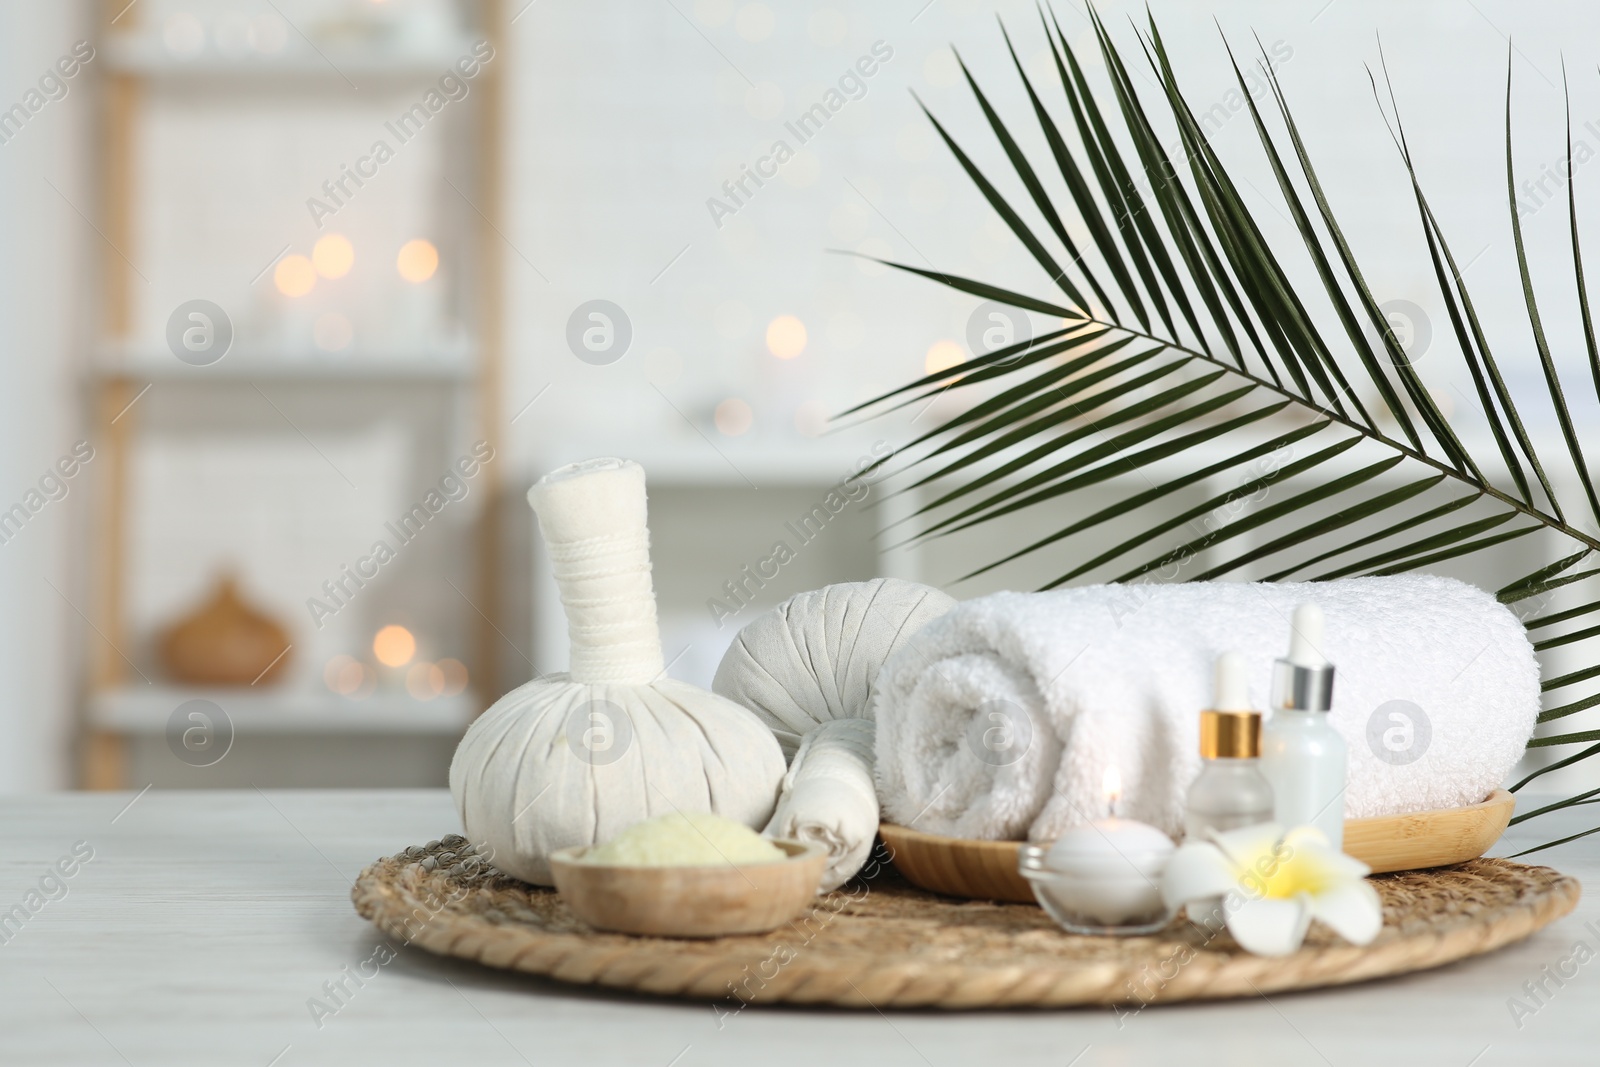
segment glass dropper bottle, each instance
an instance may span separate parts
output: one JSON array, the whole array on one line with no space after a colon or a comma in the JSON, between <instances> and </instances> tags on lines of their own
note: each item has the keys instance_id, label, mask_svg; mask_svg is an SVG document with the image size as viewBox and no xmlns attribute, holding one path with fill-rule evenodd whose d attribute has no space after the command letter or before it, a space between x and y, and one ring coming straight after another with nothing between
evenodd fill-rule
<instances>
[{"instance_id":1,"label":"glass dropper bottle","mask_svg":"<svg viewBox=\"0 0 1600 1067\"><path fill-rule=\"evenodd\" d=\"M1200 729L1201 770L1187 793L1185 828L1189 839L1208 840L1208 831L1225 831L1271 821L1274 813L1273 789L1260 771L1261 715L1249 706L1246 662L1238 653L1226 652L1218 658L1215 670L1215 693L1212 708L1201 712Z\"/></svg>"}]
</instances>

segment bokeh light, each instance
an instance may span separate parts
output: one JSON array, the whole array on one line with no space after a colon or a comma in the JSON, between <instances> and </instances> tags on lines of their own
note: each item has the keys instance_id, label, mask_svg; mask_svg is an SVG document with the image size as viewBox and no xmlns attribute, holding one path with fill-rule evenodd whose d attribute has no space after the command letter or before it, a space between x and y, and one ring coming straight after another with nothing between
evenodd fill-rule
<instances>
[{"instance_id":1,"label":"bokeh light","mask_svg":"<svg viewBox=\"0 0 1600 1067\"><path fill-rule=\"evenodd\" d=\"M714 413L714 420L717 430L726 436L739 436L747 432L753 425L754 414L750 405L740 398L730 397L718 404Z\"/></svg>"},{"instance_id":2,"label":"bokeh light","mask_svg":"<svg viewBox=\"0 0 1600 1067\"><path fill-rule=\"evenodd\" d=\"M966 361L966 352L958 342L947 340L940 340L932 345L927 352L925 357L924 370L925 374L933 374L957 366Z\"/></svg>"},{"instance_id":3,"label":"bokeh light","mask_svg":"<svg viewBox=\"0 0 1600 1067\"><path fill-rule=\"evenodd\" d=\"M799 356L805 349L807 342L807 331L802 321L793 315L780 315L770 322L766 331L766 341L769 351L777 358L787 360Z\"/></svg>"},{"instance_id":4,"label":"bokeh light","mask_svg":"<svg viewBox=\"0 0 1600 1067\"><path fill-rule=\"evenodd\" d=\"M412 660L416 651L416 642L412 633L405 627L395 624L383 626L376 634L373 641L373 652L376 659L382 664L389 667L403 667Z\"/></svg>"},{"instance_id":5,"label":"bokeh light","mask_svg":"<svg viewBox=\"0 0 1600 1067\"><path fill-rule=\"evenodd\" d=\"M430 700L442 694L446 684L445 673L438 664L426 662L417 662L410 667L406 676L406 689L411 696L419 700Z\"/></svg>"},{"instance_id":6,"label":"bokeh light","mask_svg":"<svg viewBox=\"0 0 1600 1067\"><path fill-rule=\"evenodd\" d=\"M469 679L467 668L460 660L448 657L438 661L437 667L442 671L444 679L443 695L452 696L464 691L467 686Z\"/></svg>"},{"instance_id":7,"label":"bokeh light","mask_svg":"<svg viewBox=\"0 0 1600 1067\"><path fill-rule=\"evenodd\" d=\"M405 243L399 251L396 263L398 272L404 280L414 283L423 283L435 275L439 262L439 256L434 244L424 239L414 239Z\"/></svg>"},{"instance_id":8,"label":"bokeh light","mask_svg":"<svg viewBox=\"0 0 1600 1067\"><path fill-rule=\"evenodd\" d=\"M324 669L324 682L331 691L352 698L360 698L371 692L375 684L375 678L370 667L347 655L341 654L330 658Z\"/></svg>"},{"instance_id":9,"label":"bokeh light","mask_svg":"<svg viewBox=\"0 0 1600 1067\"><path fill-rule=\"evenodd\" d=\"M341 351L349 345L353 338L353 326L347 317L337 312L328 312L318 317L313 326L313 341L321 351L334 352Z\"/></svg>"},{"instance_id":10,"label":"bokeh light","mask_svg":"<svg viewBox=\"0 0 1600 1067\"><path fill-rule=\"evenodd\" d=\"M747 41L754 43L766 40L772 34L776 21L774 11L764 3L755 2L742 5L735 14L735 28L738 35Z\"/></svg>"},{"instance_id":11,"label":"bokeh light","mask_svg":"<svg viewBox=\"0 0 1600 1067\"><path fill-rule=\"evenodd\" d=\"M193 14L186 12L178 12L167 19L162 32L163 42L169 51L179 56L187 57L196 55L204 48L206 36L204 24Z\"/></svg>"},{"instance_id":12,"label":"bokeh light","mask_svg":"<svg viewBox=\"0 0 1600 1067\"><path fill-rule=\"evenodd\" d=\"M316 284L317 274L316 268L309 257L297 253L284 256L277 264L274 271L274 284L279 291L288 297L298 297L309 293Z\"/></svg>"},{"instance_id":13,"label":"bokeh light","mask_svg":"<svg viewBox=\"0 0 1600 1067\"><path fill-rule=\"evenodd\" d=\"M270 14L266 14L257 17L251 25L249 35L249 41L256 51L263 55L270 55L281 51L287 42L287 30L283 21Z\"/></svg>"},{"instance_id":14,"label":"bokeh light","mask_svg":"<svg viewBox=\"0 0 1600 1067\"><path fill-rule=\"evenodd\" d=\"M318 273L327 279L336 279L344 276L352 269L354 258L354 249L350 241L340 233L330 233L318 239L313 248L312 261Z\"/></svg>"}]
</instances>

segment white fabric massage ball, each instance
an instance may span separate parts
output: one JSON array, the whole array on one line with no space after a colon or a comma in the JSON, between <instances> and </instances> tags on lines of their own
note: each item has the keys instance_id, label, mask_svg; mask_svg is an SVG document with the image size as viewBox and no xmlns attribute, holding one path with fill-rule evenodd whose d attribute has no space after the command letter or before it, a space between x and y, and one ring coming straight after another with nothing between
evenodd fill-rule
<instances>
[{"instance_id":1,"label":"white fabric massage ball","mask_svg":"<svg viewBox=\"0 0 1600 1067\"><path fill-rule=\"evenodd\" d=\"M670 813L720 815L756 829L765 825L773 811L786 763L773 733L749 711L724 697L665 676L651 576L644 471L630 460L596 459L558 469L541 479L529 492L565 608L571 645L570 672L539 677L505 695L468 728L450 765L450 788L469 840L487 849L496 868L532 883L551 885L548 857L555 849L607 841L638 821Z\"/></svg>"},{"instance_id":2,"label":"white fabric massage ball","mask_svg":"<svg viewBox=\"0 0 1600 1067\"><path fill-rule=\"evenodd\" d=\"M947 613L958 601L937 589L902 579L881 578L868 581L836 584L795 596L744 626L721 662L712 684L713 690L751 709L773 729L788 756L794 754L804 736L825 721L850 718L871 718L870 701L876 676L885 661L927 623Z\"/></svg>"},{"instance_id":3,"label":"white fabric massage ball","mask_svg":"<svg viewBox=\"0 0 1600 1067\"><path fill-rule=\"evenodd\" d=\"M831 891L855 875L867 860L880 818L874 775L872 700L875 680L884 662L926 624L948 612L957 602L937 589L898 579L877 579L865 582L838 584L798 595L746 625L727 652L712 683L715 691L748 707L771 727L791 761L777 809L765 832L770 836L820 843L830 855L820 888Z\"/></svg>"}]
</instances>

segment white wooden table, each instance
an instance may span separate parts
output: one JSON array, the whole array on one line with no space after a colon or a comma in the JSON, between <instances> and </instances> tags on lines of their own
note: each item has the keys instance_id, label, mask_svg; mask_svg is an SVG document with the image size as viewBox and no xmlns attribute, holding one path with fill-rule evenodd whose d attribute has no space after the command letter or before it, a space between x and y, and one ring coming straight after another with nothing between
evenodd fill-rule
<instances>
[{"instance_id":1,"label":"white wooden table","mask_svg":"<svg viewBox=\"0 0 1600 1067\"><path fill-rule=\"evenodd\" d=\"M337 1013L317 1020L307 1002L370 958L384 940L352 911L348 887L370 860L458 829L444 791L243 792L153 792L67 794L0 802L0 1064L245 1067L580 1064L585 1067L820 1064L926 1067L1005 1063L1085 1067L1114 1064L1470 1065L1600 1064L1600 895L1584 899L1576 914L1517 946L1433 972L1357 987L1228 1003L1154 1008L1123 1019L1108 1010L950 1014L752 1008L720 1022L708 1006L608 994L493 971L406 948L346 997ZM1543 969L1569 957L1580 939L1597 953L1518 1026L1508 1005ZM1536 858L1600 885L1600 834ZM64 856L73 875L42 887L55 897L24 922L4 919ZM1593 826L1593 808L1544 823L1541 840ZM1512 852L1528 835L1513 834L1496 852ZM94 858L74 867L76 842Z\"/></svg>"}]
</instances>

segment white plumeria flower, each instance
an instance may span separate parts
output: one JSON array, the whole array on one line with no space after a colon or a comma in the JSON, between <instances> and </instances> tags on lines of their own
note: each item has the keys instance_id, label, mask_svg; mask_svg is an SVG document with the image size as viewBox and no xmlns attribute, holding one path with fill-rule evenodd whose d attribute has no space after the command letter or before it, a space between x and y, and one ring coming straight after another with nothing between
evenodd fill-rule
<instances>
[{"instance_id":1,"label":"white plumeria flower","mask_svg":"<svg viewBox=\"0 0 1600 1067\"><path fill-rule=\"evenodd\" d=\"M1188 841L1175 852L1164 871L1162 893L1169 907L1221 898L1227 929L1241 947L1257 955L1274 956L1290 954L1301 945L1312 919L1320 920L1352 944L1369 944L1382 928L1382 906L1376 891L1365 879L1371 868L1333 848L1325 834L1311 826L1299 826L1284 834L1279 824L1267 823L1230 831L1209 833L1210 841Z\"/></svg>"}]
</instances>

